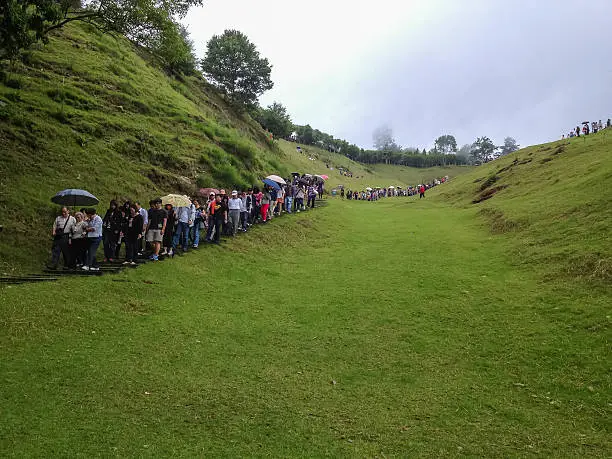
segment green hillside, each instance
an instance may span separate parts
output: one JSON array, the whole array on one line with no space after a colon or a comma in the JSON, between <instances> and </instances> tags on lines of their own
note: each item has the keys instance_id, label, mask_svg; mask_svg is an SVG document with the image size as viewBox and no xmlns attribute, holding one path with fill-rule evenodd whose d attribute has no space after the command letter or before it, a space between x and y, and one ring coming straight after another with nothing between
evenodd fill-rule
<instances>
[{"instance_id":1,"label":"green hillside","mask_svg":"<svg viewBox=\"0 0 612 459\"><path fill-rule=\"evenodd\" d=\"M439 194L456 206L476 207L489 224L492 232L513 242L514 258L521 264L536 264L552 277L574 277L595 281L609 282L612 278L612 254L610 250L610 226L612 222L612 130L608 129L596 134L529 147L482 166L433 191L433 195Z\"/></svg>"},{"instance_id":2,"label":"green hillside","mask_svg":"<svg viewBox=\"0 0 612 459\"><path fill-rule=\"evenodd\" d=\"M295 145L283 142L271 145L261 127L248 116L238 114L200 77L171 77L157 68L147 55L125 40L105 35L88 25L73 25L56 33L49 44L27 53L21 61L0 70L0 139L2 159L0 163L0 225L5 226L0 241L0 272L38 270L48 255L48 229L57 210L48 199L63 188L83 188L95 194L104 206L111 198L148 200L154 196L172 192L189 193L206 186L244 187L257 182L260 177L273 173L283 175L294 170L301 172L328 173L331 187L341 182L339 174L331 173L323 163L340 164L359 173L353 184L363 187L380 183L385 186L410 182L410 176L403 182L394 174L374 174L340 155L325 152L313 147L305 148L318 160L312 161L295 153ZM430 171L430 179L447 172Z\"/></svg>"}]
</instances>

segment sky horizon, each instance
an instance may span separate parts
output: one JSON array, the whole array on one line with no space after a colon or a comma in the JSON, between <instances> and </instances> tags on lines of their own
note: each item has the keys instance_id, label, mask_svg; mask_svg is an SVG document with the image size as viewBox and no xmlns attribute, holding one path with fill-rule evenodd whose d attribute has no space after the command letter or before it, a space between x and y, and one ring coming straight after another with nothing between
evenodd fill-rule
<instances>
[{"instance_id":1,"label":"sky horizon","mask_svg":"<svg viewBox=\"0 0 612 459\"><path fill-rule=\"evenodd\" d=\"M437 136L448 134L454 135L459 147L487 135L499 146L508 135L524 146L556 140L583 121L612 118L612 61L606 58L610 44L608 20L612 15L612 1L596 0L578 6L571 0L516 0L512 2L504 0L380 0L375 4L363 1L311 0L305 8L302 3L285 0L235 1L207 0L203 7L193 8L182 22L187 26L199 58L204 56L208 39L228 29L236 29L246 34L273 66L272 76L275 86L260 98L261 106L277 101L286 106L295 124L305 124L364 148L372 148L372 132L383 124L392 127L396 142L404 147L431 148Z\"/></svg>"}]
</instances>

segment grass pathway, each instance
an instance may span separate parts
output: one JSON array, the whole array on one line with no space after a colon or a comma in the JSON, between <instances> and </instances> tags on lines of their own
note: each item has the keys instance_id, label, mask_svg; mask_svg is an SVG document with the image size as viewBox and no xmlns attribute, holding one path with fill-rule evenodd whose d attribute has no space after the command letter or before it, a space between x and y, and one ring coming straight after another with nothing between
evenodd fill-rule
<instances>
[{"instance_id":1,"label":"grass pathway","mask_svg":"<svg viewBox=\"0 0 612 459\"><path fill-rule=\"evenodd\" d=\"M510 239L490 236L471 210L456 209L431 201L396 199L374 203L337 201L316 212L275 221L223 247L209 247L175 262L165 262L113 277L70 279L51 285L34 285L1 290L0 375L0 451L3 456L103 455L134 456L394 456L441 455L500 456L533 455L609 456L610 387L607 302L610 294L582 286L539 282L537 269L520 271L506 255Z\"/></svg>"}]
</instances>

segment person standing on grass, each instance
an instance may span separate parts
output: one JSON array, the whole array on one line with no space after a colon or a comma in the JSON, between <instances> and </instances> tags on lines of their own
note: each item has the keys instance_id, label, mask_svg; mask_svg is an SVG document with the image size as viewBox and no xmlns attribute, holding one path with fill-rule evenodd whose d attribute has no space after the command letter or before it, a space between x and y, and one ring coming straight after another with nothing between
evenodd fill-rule
<instances>
[{"instance_id":1,"label":"person standing on grass","mask_svg":"<svg viewBox=\"0 0 612 459\"><path fill-rule=\"evenodd\" d=\"M87 247L87 233L86 231L88 224L82 212L77 212L75 215L76 224L74 225L70 235L71 259L71 267L76 268L83 266L85 262L85 258Z\"/></svg>"},{"instance_id":2,"label":"person standing on grass","mask_svg":"<svg viewBox=\"0 0 612 459\"><path fill-rule=\"evenodd\" d=\"M160 255L169 255L173 256L173 243L174 235L176 227L176 214L172 204L165 204L165 208L167 215L166 229L164 233L162 243L163 251Z\"/></svg>"},{"instance_id":3,"label":"person standing on grass","mask_svg":"<svg viewBox=\"0 0 612 459\"><path fill-rule=\"evenodd\" d=\"M420 199L424 198L425 196L425 186L423 185L422 184L419 188Z\"/></svg>"},{"instance_id":4,"label":"person standing on grass","mask_svg":"<svg viewBox=\"0 0 612 459\"><path fill-rule=\"evenodd\" d=\"M204 210L200 203L198 199L194 199L193 203L195 210L195 216L194 223L192 229L192 234L193 248L198 248L199 244L200 236L200 228L203 222L203 214Z\"/></svg>"},{"instance_id":5,"label":"person standing on grass","mask_svg":"<svg viewBox=\"0 0 612 459\"><path fill-rule=\"evenodd\" d=\"M205 241L209 243L211 242L214 234L215 228L215 222L214 213L216 205L216 195L212 191L209 195L209 200L208 200L206 209L207 223L208 226Z\"/></svg>"},{"instance_id":6,"label":"person standing on grass","mask_svg":"<svg viewBox=\"0 0 612 459\"><path fill-rule=\"evenodd\" d=\"M316 191L314 186L313 185L309 185L307 195L307 206L305 207L315 208Z\"/></svg>"},{"instance_id":7,"label":"person standing on grass","mask_svg":"<svg viewBox=\"0 0 612 459\"><path fill-rule=\"evenodd\" d=\"M143 220L136 206L133 203L129 208L129 214L123 235L126 247L126 256L124 264L125 265L129 264L135 267L137 258L140 239L142 238L142 233L141 229Z\"/></svg>"},{"instance_id":8,"label":"person standing on grass","mask_svg":"<svg viewBox=\"0 0 612 459\"><path fill-rule=\"evenodd\" d=\"M104 216L103 220L103 234L102 232L104 255L104 262L108 261L112 262L115 255L116 246L119 238L121 215L118 209L118 205L115 200L111 200L109 207Z\"/></svg>"},{"instance_id":9,"label":"person standing on grass","mask_svg":"<svg viewBox=\"0 0 612 459\"><path fill-rule=\"evenodd\" d=\"M146 236L147 242L151 243L153 247L153 253L149 258L154 261L158 261L160 249L164 234L166 230L167 220L167 214L166 210L162 209L162 202L160 198L158 198L153 201L154 208L149 212L148 219L148 223Z\"/></svg>"},{"instance_id":10,"label":"person standing on grass","mask_svg":"<svg viewBox=\"0 0 612 459\"><path fill-rule=\"evenodd\" d=\"M243 191L240 196L241 204L240 210L241 212L241 218L240 222L242 231L247 232L248 227L248 223L249 217L251 210L252 197Z\"/></svg>"},{"instance_id":11,"label":"person standing on grass","mask_svg":"<svg viewBox=\"0 0 612 459\"><path fill-rule=\"evenodd\" d=\"M230 230L232 236L235 236L239 228L242 202L238 195L237 189L231 192L231 197L228 201L229 222L229 226Z\"/></svg>"},{"instance_id":12,"label":"person standing on grass","mask_svg":"<svg viewBox=\"0 0 612 459\"><path fill-rule=\"evenodd\" d=\"M343 201L345 197L345 193L344 188L341 188L341 198Z\"/></svg>"},{"instance_id":13,"label":"person standing on grass","mask_svg":"<svg viewBox=\"0 0 612 459\"><path fill-rule=\"evenodd\" d=\"M127 225L130 211L129 210L130 206L129 202L128 202L118 208L118 212L120 216L119 223L119 232L115 249L114 254L114 259L119 259L120 252L123 241L123 234Z\"/></svg>"},{"instance_id":14,"label":"person standing on grass","mask_svg":"<svg viewBox=\"0 0 612 459\"><path fill-rule=\"evenodd\" d=\"M220 238L222 229L222 225L227 225L228 221L228 207L224 204L221 194L217 195L213 205L211 206L214 218L214 239L210 240L216 244L220 244Z\"/></svg>"},{"instance_id":15,"label":"person standing on grass","mask_svg":"<svg viewBox=\"0 0 612 459\"><path fill-rule=\"evenodd\" d=\"M177 225L172 244L173 253L175 253L180 243L183 252L188 251L188 240L189 226L193 223L195 216L195 209L192 209L192 203L188 206L178 207L176 211L176 215Z\"/></svg>"},{"instance_id":16,"label":"person standing on grass","mask_svg":"<svg viewBox=\"0 0 612 459\"><path fill-rule=\"evenodd\" d=\"M98 248L102 240L103 224L102 218L96 214L95 208L91 208L86 211L88 218L88 226L86 230L87 234L87 259L82 269L84 270L99 271L99 267L96 258Z\"/></svg>"},{"instance_id":17,"label":"person standing on grass","mask_svg":"<svg viewBox=\"0 0 612 459\"><path fill-rule=\"evenodd\" d=\"M272 197L267 187L265 187L263 193L261 200L261 215L262 221L263 223L267 223L268 219L268 212L272 198Z\"/></svg>"},{"instance_id":18,"label":"person standing on grass","mask_svg":"<svg viewBox=\"0 0 612 459\"><path fill-rule=\"evenodd\" d=\"M305 195L303 186L300 185L297 190L295 198L296 200L296 212L298 213L302 210L304 210L304 199Z\"/></svg>"},{"instance_id":19,"label":"person standing on grass","mask_svg":"<svg viewBox=\"0 0 612 459\"><path fill-rule=\"evenodd\" d=\"M148 225L148 212L141 205L139 201L136 201L135 203L137 211L141 216L143 220L143 226L141 230L142 236L139 240L139 246L138 255L143 255L144 247L144 243L147 225Z\"/></svg>"},{"instance_id":20,"label":"person standing on grass","mask_svg":"<svg viewBox=\"0 0 612 459\"><path fill-rule=\"evenodd\" d=\"M285 201L284 205L285 207L285 211L288 213L292 213L293 199L293 185L288 183L285 187Z\"/></svg>"},{"instance_id":21,"label":"person standing on grass","mask_svg":"<svg viewBox=\"0 0 612 459\"><path fill-rule=\"evenodd\" d=\"M257 223L257 221L261 213L261 209L263 194L259 188L255 186L253 189L253 195L252 193L253 203L251 223L253 224Z\"/></svg>"},{"instance_id":22,"label":"person standing on grass","mask_svg":"<svg viewBox=\"0 0 612 459\"><path fill-rule=\"evenodd\" d=\"M53 269L57 269L59 261L60 253L63 257L64 267L65 271L72 266L72 262L70 246L70 235L76 223L75 218L71 216L67 207L61 207L61 214L55 220L52 229L53 244L52 247L52 258L50 268Z\"/></svg>"},{"instance_id":23,"label":"person standing on grass","mask_svg":"<svg viewBox=\"0 0 612 459\"><path fill-rule=\"evenodd\" d=\"M580 137L580 128L578 125L575 130L576 134L576 137Z\"/></svg>"}]
</instances>

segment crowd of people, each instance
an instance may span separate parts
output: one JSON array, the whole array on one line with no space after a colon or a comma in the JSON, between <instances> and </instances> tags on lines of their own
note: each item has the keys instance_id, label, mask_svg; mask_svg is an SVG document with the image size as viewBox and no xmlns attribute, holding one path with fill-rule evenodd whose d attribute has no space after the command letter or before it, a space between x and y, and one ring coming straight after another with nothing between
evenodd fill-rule
<instances>
[{"instance_id":1,"label":"crowd of people","mask_svg":"<svg viewBox=\"0 0 612 459\"><path fill-rule=\"evenodd\" d=\"M608 129L612 126L612 122L609 117L605 125L604 125L601 120L597 121L587 122L582 122L582 129L580 126L576 126L576 128L571 130L567 135L563 134L562 139L568 138L579 137L582 135L586 136L592 133L594 134L604 129Z\"/></svg>"},{"instance_id":2,"label":"crowd of people","mask_svg":"<svg viewBox=\"0 0 612 459\"><path fill-rule=\"evenodd\" d=\"M189 205L176 207L157 198L150 201L148 210L144 209L138 201L127 201L120 204L113 199L104 215L100 216L94 208L84 208L72 215L68 207L62 207L60 215L55 219L52 229L53 242L50 269L57 269L62 257L64 270L100 271L96 255L101 244L103 248L104 263L124 260L122 264L136 266L138 258L148 256L149 260L158 261L160 256L173 256L179 251L184 252L199 246L202 236L207 243L219 244L222 236L232 237L241 232L247 232L252 225L260 223L264 224L284 213L298 213L314 207L317 196L322 196L324 191L323 181L311 175L296 175L283 183L270 182L260 188L256 186L245 191L232 190L228 195L225 190L212 191L203 196L191 198ZM121 255L121 247L125 247L123 259Z\"/></svg>"},{"instance_id":3,"label":"crowd of people","mask_svg":"<svg viewBox=\"0 0 612 459\"><path fill-rule=\"evenodd\" d=\"M436 179L426 184L420 184L413 186L404 187L398 186L390 186L386 188L377 187L373 189L369 187L361 191L347 190L346 193L343 187L340 191L340 196L344 199L345 197L350 200L357 200L376 201L381 198L400 196L414 196L418 194L421 199L425 197L425 191L447 181L449 176L445 176L438 179Z\"/></svg>"}]
</instances>

